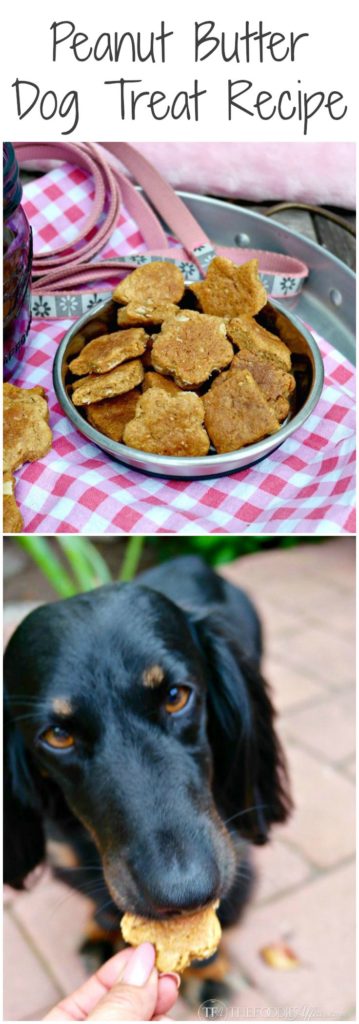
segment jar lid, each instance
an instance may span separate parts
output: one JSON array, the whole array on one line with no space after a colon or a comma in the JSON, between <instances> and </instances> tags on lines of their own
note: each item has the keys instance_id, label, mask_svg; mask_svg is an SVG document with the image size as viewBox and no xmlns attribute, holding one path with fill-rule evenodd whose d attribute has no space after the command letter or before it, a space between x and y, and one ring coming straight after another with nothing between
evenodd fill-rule
<instances>
[{"instance_id":1,"label":"jar lid","mask_svg":"<svg viewBox=\"0 0 359 1024\"><path fill-rule=\"evenodd\" d=\"M22 195L22 189L19 172L19 167L15 155L14 149L11 143L4 143L3 150L3 213L5 218L9 216L20 204Z\"/></svg>"}]
</instances>

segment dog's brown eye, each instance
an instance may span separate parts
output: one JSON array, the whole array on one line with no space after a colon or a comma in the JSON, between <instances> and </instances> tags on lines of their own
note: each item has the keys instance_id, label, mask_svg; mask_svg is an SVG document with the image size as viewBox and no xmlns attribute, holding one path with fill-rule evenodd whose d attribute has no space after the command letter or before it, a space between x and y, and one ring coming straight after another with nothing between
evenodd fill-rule
<instances>
[{"instance_id":1,"label":"dog's brown eye","mask_svg":"<svg viewBox=\"0 0 359 1024\"><path fill-rule=\"evenodd\" d=\"M171 714L178 712L184 708L189 700L190 692L191 692L189 688L185 686L174 686L167 690L165 707L166 711Z\"/></svg>"},{"instance_id":2,"label":"dog's brown eye","mask_svg":"<svg viewBox=\"0 0 359 1024\"><path fill-rule=\"evenodd\" d=\"M74 746L74 737L60 726L55 726L50 728L43 733L41 738L52 748L61 749L66 749Z\"/></svg>"}]
</instances>

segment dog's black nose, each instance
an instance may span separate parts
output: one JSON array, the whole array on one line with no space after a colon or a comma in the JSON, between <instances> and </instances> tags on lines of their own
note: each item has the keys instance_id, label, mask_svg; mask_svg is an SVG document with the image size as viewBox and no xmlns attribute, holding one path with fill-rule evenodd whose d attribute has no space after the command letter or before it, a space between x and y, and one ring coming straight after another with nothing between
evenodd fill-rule
<instances>
[{"instance_id":1,"label":"dog's black nose","mask_svg":"<svg viewBox=\"0 0 359 1024\"><path fill-rule=\"evenodd\" d=\"M163 884L147 887L146 892L147 901L151 910L157 915L170 916L182 911L191 912L214 902L218 893L219 876L209 877L199 879L194 876L188 879L170 879Z\"/></svg>"},{"instance_id":2,"label":"dog's black nose","mask_svg":"<svg viewBox=\"0 0 359 1024\"><path fill-rule=\"evenodd\" d=\"M220 880L219 870L211 852L204 849L194 850L190 848L186 855L182 852L171 856L159 857L153 862L147 864L147 870L140 879L137 873L137 882L150 910L156 915L169 915L184 911L190 912L214 902L218 895Z\"/></svg>"}]
</instances>

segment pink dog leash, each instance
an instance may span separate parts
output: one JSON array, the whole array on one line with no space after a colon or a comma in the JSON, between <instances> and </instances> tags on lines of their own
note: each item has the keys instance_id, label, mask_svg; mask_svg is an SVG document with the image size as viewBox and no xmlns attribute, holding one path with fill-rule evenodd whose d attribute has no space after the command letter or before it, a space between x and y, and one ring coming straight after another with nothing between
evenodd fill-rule
<instances>
[{"instance_id":1,"label":"pink dog leash","mask_svg":"<svg viewBox=\"0 0 359 1024\"><path fill-rule=\"evenodd\" d=\"M300 261L283 254L257 250L218 246L214 246L180 198L146 159L127 143L60 143L20 143L15 146L16 155L20 164L35 162L37 166L53 161L65 162L85 170L91 177L93 184L93 200L91 209L76 239L70 244L53 245L51 252L33 258L33 278L34 312L36 316L36 298L46 301L50 316L63 318L73 306L76 318L101 299L110 297L111 292L100 289L91 295L87 289L84 293L70 289L86 288L114 276L115 272L132 269L137 265L160 259L168 260L179 265L186 278L197 281L204 274L209 262L216 254L226 256L238 264L258 257L260 274L270 295L293 295L299 293L309 269ZM123 203L141 231L148 251L144 254L93 261L103 249L114 231ZM163 220L182 244L169 246L168 239L154 211L119 167L119 161L126 166L144 190Z\"/></svg>"}]
</instances>

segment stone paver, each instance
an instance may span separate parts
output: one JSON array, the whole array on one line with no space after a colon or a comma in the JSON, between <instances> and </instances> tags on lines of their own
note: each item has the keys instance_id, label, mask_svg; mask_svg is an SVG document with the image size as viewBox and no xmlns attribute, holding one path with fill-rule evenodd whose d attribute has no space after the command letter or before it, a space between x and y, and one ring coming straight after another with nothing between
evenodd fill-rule
<instances>
[{"instance_id":1,"label":"stone paver","mask_svg":"<svg viewBox=\"0 0 359 1024\"><path fill-rule=\"evenodd\" d=\"M180 1022L185 1021L198 1020L198 1013L189 1007L188 1003L180 995L176 1002L175 1006L169 1014L169 1018Z\"/></svg>"},{"instance_id":2,"label":"stone paver","mask_svg":"<svg viewBox=\"0 0 359 1024\"><path fill-rule=\"evenodd\" d=\"M253 911L248 917L245 928L233 930L225 940L226 947L249 978L268 998L270 1006L304 1007L320 1011L320 1019L324 1020L336 1014L335 1020L351 1011L355 997L354 946L355 932L353 890L355 871L351 864L318 878L291 895ZM261 948L279 941L287 941L300 960L301 966L296 969L284 972L273 970L264 963L259 954Z\"/></svg>"},{"instance_id":3,"label":"stone paver","mask_svg":"<svg viewBox=\"0 0 359 1024\"><path fill-rule=\"evenodd\" d=\"M293 739L305 748L322 757L329 762L338 763L355 752L355 692L354 688L348 692L337 694L329 699L321 699L305 709L297 709L295 715L288 715L284 722L283 733L289 740Z\"/></svg>"},{"instance_id":4,"label":"stone paver","mask_svg":"<svg viewBox=\"0 0 359 1024\"><path fill-rule=\"evenodd\" d=\"M302 637L298 642L291 645L288 651L288 663L300 668L315 680L318 679L326 685L338 689L353 682L355 670L355 658L354 645L345 638L337 636L335 618L334 616L332 632L321 628L308 628L305 632L305 643ZM316 651L313 662L308 656L308 652Z\"/></svg>"},{"instance_id":5,"label":"stone paver","mask_svg":"<svg viewBox=\"0 0 359 1024\"><path fill-rule=\"evenodd\" d=\"M13 908L14 917L22 927L45 962L51 964L52 973L61 992L69 991L82 984L86 977L83 961L78 957L78 951L84 939L85 927L92 913L92 902L79 894L60 881L52 878L49 871L44 878L28 893L23 893L19 895Z\"/></svg>"},{"instance_id":6,"label":"stone paver","mask_svg":"<svg viewBox=\"0 0 359 1024\"><path fill-rule=\"evenodd\" d=\"M325 621L328 606L332 606L333 613L343 615L343 619L348 623L349 609L354 609L354 596L353 587L355 556L355 541L349 538L316 545L305 545L288 550L272 550L239 560L225 567L224 574L235 583L242 585L252 594L264 615L268 609L268 605L280 615L293 616L297 624L298 636L302 633L303 622L309 625L315 622L321 624ZM346 608L340 607L340 602L345 597ZM271 615L271 627L274 620Z\"/></svg>"},{"instance_id":7,"label":"stone paver","mask_svg":"<svg viewBox=\"0 0 359 1024\"><path fill-rule=\"evenodd\" d=\"M355 781L356 777L356 758L355 756L344 762L342 766L343 771L352 779Z\"/></svg>"},{"instance_id":8,"label":"stone paver","mask_svg":"<svg viewBox=\"0 0 359 1024\"><path fill-rule=\"evenodd\" d=\"M312 870L306 859L299 852L282 841L277 839L274 834L273 840L264 846L253 848L253 861L257 875L255 897L257 903L262 903L285 891L297 887L312 874Z\"/></svg>"},{"instance_id":9,"label":"stone paver","mask_svg":"<svg viewBox=\"0 0 359 1024\"><path fill-rule=\"evenodd\" d=\"M354 855L355 845L355 793L353 784L333 767L293 745L287 744L287 752L293 787L295 810L290 820L283 830L286 838L313 864L321 868L333 867L342 860Z\"/></svg>"},{"instance_id":10,"label":"stone paver","mask_svg":"<svg viewBox=\"0 0 359 1024\"><path fill-rule=\"evenodd\" d=\"M298 710L302 704L306 705L315 699L319 699L326 695L326 691L321 682L315 682L300 668L296 668L286 663L285 654L282 649L281 657L267 653L264 659L263 666L264 675L268 680L273 690L273 697L277 711L282 714L293 709Z\"/></svg>"},{"instance_id":11,"label":"stone paver","mask_svg":"<svg viewBox=\"0 0 359 1024\"><path fill-rule=\"evenodd\" d=\"M308 1019L311 1013L354 1021L353 915L354 897L354 786L355 764L353 736L354 654L354 540L348 538L285 550L265 552L239 560L223 568L223 574L250 592L263 618L265 639L265 675L271 683L292 780L295 809L291 822L274 830L272 843L252 851L259 878L254 897L241 925L227 933L226 943L233 961L232 971L234 1019L276 1020L287 1019ZM86 897L70 892L47 871L31 893L5 892L5 1019L10 1020L38 1020L61 997L81 981L85 971L78 953L91 907ZM301 959L301 966L293 972L277 972L265 965L258 954L261 946L283 939L289 943ZM171 1016L178 1020L198 1020L198 1012L181 998ZM8 636L19 608L12 606L5 623Z\"/></svg>"},{"instance_id":12,"label":"stone paver","mask_svg":"<svg viewBox=\"0 0 359 1024\"><path fill-rule=\"evenodd\" d=\"M57 1002L61 996L61 992L49 974L47 967L43 965L36 949L32 947L28 937L23 935L11 916L9 911L4 916L4 943L5 959L4 982L4 1005L5 1019L12 1020L24 1020L29 1019L28 1014L34 1014L40 1012L40 1008Z\"/></svg>"}]
</instances>

